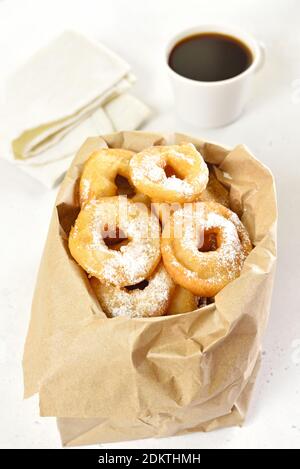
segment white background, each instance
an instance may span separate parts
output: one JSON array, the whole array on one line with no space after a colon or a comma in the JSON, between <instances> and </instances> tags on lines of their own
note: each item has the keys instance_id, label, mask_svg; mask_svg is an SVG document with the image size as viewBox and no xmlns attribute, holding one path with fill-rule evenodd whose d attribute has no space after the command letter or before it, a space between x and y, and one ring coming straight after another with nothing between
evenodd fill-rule
<instances>
[{"instance_id":1,"label":"white background","mask_svg":"<svg viewBox=\"0 0 300 469\"><path fill-rule=\"evenodd\" d=\"M32 53L65 28L73 28L86 33L101 41L124 57L131 65L138 79L134 92L154 108L155 116L145 128L161 131L183 131L230 145L246 143L257 157L271 168L276 178L279 203L279 261L269 325L263 345L264 358L247 422L243 428L231 428L207 434L196 434L159 440L148 440L102 445L103 448L176 448L300 448L300 276L299 272L300 244L299 240L300 174L300 2L296 0L180 0L136 0L28 1L0 0L0 81ZM22 351L30 313L30 305L37 271L56 191L48 191L29 177L0 159L0 203L1 209L0 244L1 248L0 267L0 447L19 448L58 448L60 443L54 419L43 419L38 416L38 398L22 401L23 390L21 366ZM209 131L190 127L174 118L172 99L165 74L163 58L164 44L172 34L183 28L207 22L232 24L246 29L265 43L267 50L267 61L264 68L256 78L252 99L244 115L235 123L228 127Z\"/></svg>"}]
</instances>

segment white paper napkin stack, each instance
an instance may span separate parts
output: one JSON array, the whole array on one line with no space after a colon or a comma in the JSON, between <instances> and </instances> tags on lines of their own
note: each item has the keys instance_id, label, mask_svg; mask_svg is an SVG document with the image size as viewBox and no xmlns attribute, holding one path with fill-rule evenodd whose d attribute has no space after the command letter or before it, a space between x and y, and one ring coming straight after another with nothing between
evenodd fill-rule
<instances>
[{"instance_id":1,"label":"white paper napkin stack","mask_svg":"<svg viewBox=\"0 0 300 469\"><path fill-rule=\"evenodd\" d=\"M6 157L49 187L53 186L59 181L77 150L87 137L122 130L132 130L137 128L150 116L150 110L145 104L126 92L135 80L127 63L101 44L94 42L75 32L67 31L46 47L34 55L25 65L18 69L8 81L4 95L5 101L0 125L4 131L4 138L1 147L1 155Z\"/></svg>"}]
</instances>

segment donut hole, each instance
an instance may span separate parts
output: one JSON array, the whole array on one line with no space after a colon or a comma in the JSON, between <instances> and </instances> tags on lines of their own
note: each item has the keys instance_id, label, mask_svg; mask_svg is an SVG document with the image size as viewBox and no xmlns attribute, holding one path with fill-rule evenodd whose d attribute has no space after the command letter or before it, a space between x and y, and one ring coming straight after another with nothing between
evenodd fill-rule
<instances>
[{"instance_id":1,"label":"donut hole","mask_svg":"<svg viewBox=\"0 0 300 469\"><path fill-rule=\"evenodd\" d=\"M131 184L128 179L118 174L116 177L114 182L117 187L117 195L125 195L129 198L132 198L136 193L135 189Z\"/></svg>"},{"instance_id":2,"label":"donut hole","mask_svg":"<svg viewBox=\"0 0 300 469\"><path fill-rule=\"evenodd\" d=\"M198 251L201 252L209 252L214 251L218 249L218 234L216 231L210 230L204 230L204 232L201 237L200 244L198 247Z\"/></svg>"},{"instance_id":3,"label":"donut hole","mask_svg":"<svg viewBox=\"0 0 300 469\"><path fill-rule=\"evenodd\" d=\"M139 290L143 290L149 285L149 281L145 279L140 282L136 284L127 286L124 288L128 291Z\"/></svg>"},{"instance_id":4,"label":"donut hole","mask_svg":"<svg viewBox=\"0 0 300 469\"><path fill-rule=\"evenodd\" d=\"M176 170L172 165L168 164L166 164L165 168L164 166L164 171L167 178L174 177L178 178L179 179L183 179L181 175Z\"/></svg>"},{"instance_id":5,"label":"donut hole","mask_svg":"<svg viewBox=\"0 0 300 469\"><path fill-rule=\"evenodd\" d=\"M122 246L126 246L129 242L130 241L128 237L126 235L121 228L117 227L113 228L115 229L110 229L108 225L105 225L102 233L102 237L105 244L109 249L116 250L120 250Z\"/></svg>"}]
</instances>

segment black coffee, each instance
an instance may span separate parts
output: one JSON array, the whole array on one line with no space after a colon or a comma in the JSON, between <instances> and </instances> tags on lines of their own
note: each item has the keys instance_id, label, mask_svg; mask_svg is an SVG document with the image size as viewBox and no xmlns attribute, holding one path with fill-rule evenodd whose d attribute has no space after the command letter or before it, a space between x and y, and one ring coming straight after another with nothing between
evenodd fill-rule
<instances>
[{"instance_id":1,"label":"black coffee","mask_svg":"<svg viewBox=\"0 0 300 469\"><path fill-rule=\"evenodd\" d=\"M207 82L225 80L237 76L248 68L251 64L253 60L252 54L247 46L236 38L228 35L224 35L220 33L201 33L186 37L177 43L173 48L169 56L169 66L178 74L194 80Z\"/></svg>"}]
</instances>

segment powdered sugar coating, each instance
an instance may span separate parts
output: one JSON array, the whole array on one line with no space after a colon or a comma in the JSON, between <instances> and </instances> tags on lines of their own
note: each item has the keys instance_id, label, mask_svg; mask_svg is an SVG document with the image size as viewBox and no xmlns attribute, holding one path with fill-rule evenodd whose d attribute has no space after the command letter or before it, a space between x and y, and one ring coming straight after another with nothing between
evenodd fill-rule
<instances>
[{"instance_id":1,"label":"powdered sugar coating","mask_svg":"<svg viewBox=\"0 0 300 469\"><path fill-rule=\"evenodd\" d=\"M136 187L142 192L146 194L153 199L168 202L177 202L193 201L206 187L208 180L208 169L201 155L196 149L193 144L184 144L182 145L158 146L151 147L133 156L130 162L131 179ZM175 174L167 176L165 170L168 166L174 170Z\"/></svg>"},{"instance_id":2,"label":"powdered sugar coating","mask_svg":"<svg viewBox=\"0 0 300 469\"><path fill-rule=\"evenodd\" d=\"M105 283L117 286L124 286L138 283L151 274L156 267L160 259L160 229L158 220L155 216L150 214L146 207L128 200L124 197L109 197L93 201L84 206L80 213L70 234L69 241L70 250L73 256L89 275L94 276ZM129 241L118 250L110 249L103 240L108 233L111 238L116 237L116 232L119 228Z\"/></svg>"},{"instance_id":3,"label":"powdered sugar coating","mask_svg":"<svg viewBox=\"0 0 300 469\"><path fill-rule=\"evenodd\" d=\"M236 214L219 204L211 202L193 204L193 210L185 212L183 208L175 212L171 218L170 227L165 227L162 237L162 252L164 263L169 273L177 283L188 289L197 295L208 297L214 296L219 291L228 283L233 280L239 275L245 259L251 249L251 243L244 227ZM205 233L213 233L217 240L217 250L201 252ZM168 235L164 232L169 229Z\"/></svg>"},{"instance_id":4,"label":"powdered sugar coating","mask_svg":"<svg viewBox=\"0 0 300 469\"><path fill-rule=\"evenodd\" d=\"M165 269L162 264L157 269L153 275L148 278L149 284L143 290L137 289L129 291L125 288L121 288L110 285L103 284L93 277L91 283L102 308L106 314L110 317L128 316L133 318L144 317L150 317L163 315L166 311L168 307L171 295L174 289L174 284L172 280Z\"/></svg>"},{"instance_id":5,"label":"powdered sugar coating","mask_svg":"<svg viewBox=\"0 0 300 469\"><path fill-rule=\"evenodd\" d=\"M219 214L214 212L207 212L203 211L198 222L194 225L191 221L187 223L180 243L187 257L187 263L188 265L196 259L202 263L207 269L212 257L216 259L216 275L222 267L227 270L229 276L234 275L235 270L242 262L244 254L237 232L236 225L229 219L225 218ZM203 243L204 233L209 231L217 233L222 235L222 240L217 254L210 254L199 251ZM180 213L174 213L174 225L179 218Z\"/></svg>"}]
</instances>

